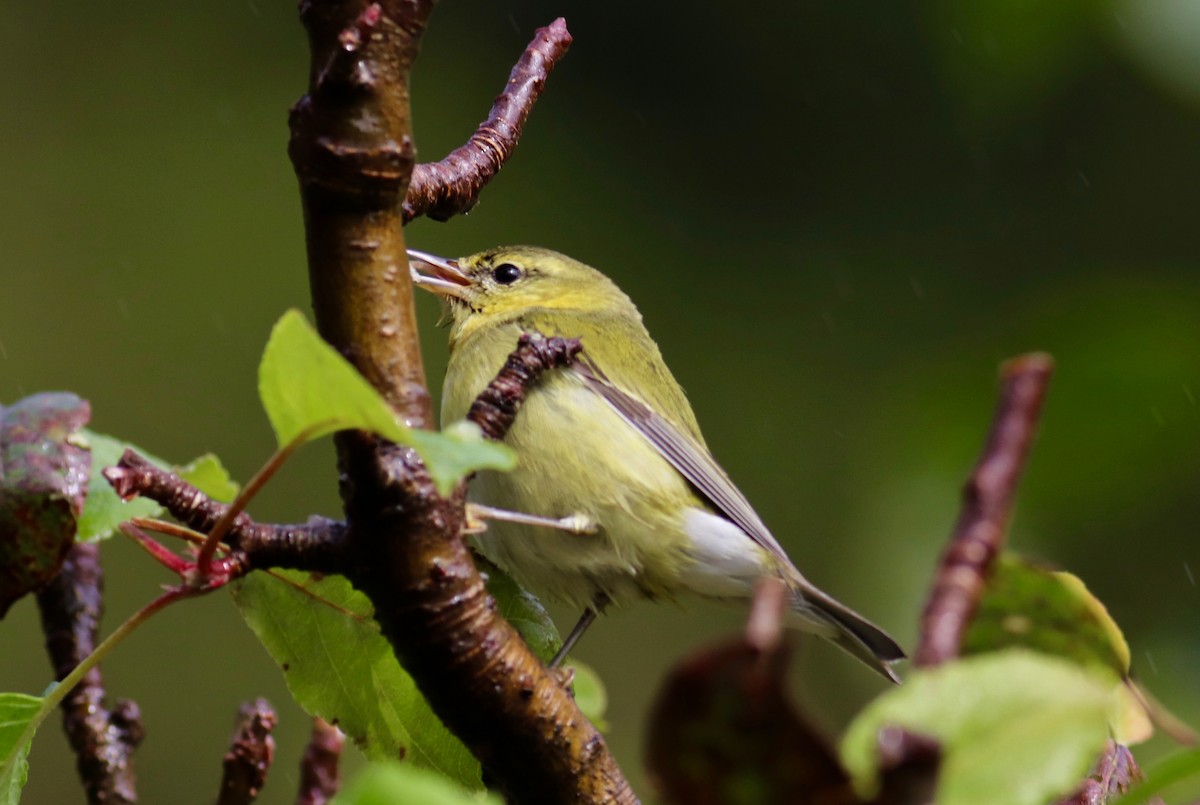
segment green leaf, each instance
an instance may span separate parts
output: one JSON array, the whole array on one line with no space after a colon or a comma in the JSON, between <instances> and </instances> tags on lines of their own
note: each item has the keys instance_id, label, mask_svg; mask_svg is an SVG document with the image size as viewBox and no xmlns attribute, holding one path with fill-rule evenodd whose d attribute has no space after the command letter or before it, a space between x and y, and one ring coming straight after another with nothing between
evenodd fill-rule
<instances>
[{"instance_id":1,"label":"green leaf","mask_svg":"<svg viewBox=\"0 0 1200 805\"><path fill-rule=\"evenodd\" d=\"M877 787L876 735L884 725L897 725L940 741L944 755L938 778L937 800L940 805L1039 805L1069 791L1086 773L1108 739L1108 721L1115 705L1114 676L1050 656L1014 648L960 660L934 669L916 671L900 686L877 698L850 726L841 744L841 757L860 791L868 795Z\"/></svg>"},{"instance_id":2,"label":"green leaf","mask_svg":"<svg viewBox=\"0 0 1200 805\"><path fill-rule=\"evenodd\" d=\"M234 499L240 490L240 485L232 479L218 457L211 453L207 453L178 468L177 472L180 477L216 501L228 503Z\"/></svg>"},{"instance_id":3,"label":"green leaf","mask_svg":"<svg viewBox=\"0 0 1200 805\"><path fill-rule=\"evenodd\" d=\"M399 421L385 399L352 366L316 333L298 310L286 312L274 328L265 349L259 372L260 396L281 448L303 435L306 441L343 429L366 429L394 442L414 447L422 456L439 492L447 495L460 478L472 470L484 468L509 469L516 463L513 454L506 447L484 440L478 431L455 426L440 434L409 429Z\"/></svg>"},{"instance_id":4,"label":"green leaf","mask_svg":"<svg viewBox=\"0 0 1200 805\"><path fill-rule=\"evenodd\" d=\"M608 703L606 690L601 679L594 669L587 665L572 659L567 664L574 672L573 688L575 701L581 711L596 728L602 731L607 730L608 726L604 718Z\"/></svg>"},{"instance_id":5,"label":"green leaf","mask_svg":"<svg viewBox=\"0 0 1200 805\"><path fill-rule=\"evenodd\" d=\"M28 778L28 765L27 761L32 735L29 731L40 711L43 703L42 698L16 693L0 693L0 755L3 759L0 769L0 805L17 805L20 801L22 790Z\"/></svg>"},{"instance_id":6,"label":"green leaf","mask_svg":"<svg viewBox=\"0 0 1200 805\"><path fill-rule=\"evenodd\" d=\"M523 588L508 574L481 554L474 554L474 560L481 573L485 576L488 590L496 601L498 611L518 632L537 656L545 663L555 655L562 643L554 623L538 598Z\"/></svg>"},{"instance_id":7,"label":"green leaf","mask_svg":"<svg viewBox=\"0 0 1200 805\"><path fill-rule=\"evenodd\" d=\"M397 443L408 444L410 431L397 418L386 402L354 368L316 333L298 310L288 310L273 328L259 367L259 392L263 405L281 448L303 435L309 440L341 430L355 428L369 430Z\"/></svg>"},{"instance_id":8,"label":"green leaf","mask_svg":"<svg viewBox=\"0 0 1200 805\"><path fill-rule=\"evenodd\" d=\"M136 498L127 502L120 499L101 473L104 468L116 465L126 449L133 449L156 465L164 469L168 467L168 463L127 442L86 429L80 433L90 447L92 454L92 466L89 481L87 500L78 524L77 540L83 542L94 542L110 538L121 522L136 517L157 517L164 511L156 502L145 498Z\"/></svg>"},{"instance_id":9,"label":"green leaf","mask_svg":"<svg viewBox=\"0 0 1200 805\"><path fill-rule=\"evenodd\" d=\"M420 803L424 805L503 805L503 801L494 794L481 795L467 790L436 774L427 770L393 761L373 763L367 767L344 789L335 796L332 805L393 805L397 803Z\"/></svg>"},{"instance_id":10,"label":"green leaf","mask_svg":"<svg viewBox=\"0 0 1200 805\"><path fill-rule=\"evenodd\" d=\"M485 439L478 426L471 422L461 421L447 426L440 432L410 431L411 443L423 457L435 485L442 494L448 494L461 478L478 469L511 470L516 464L515 454L504 445Z\"/></svg>"},{"instance_id":11,"label":"green leaf","mask_svg":"<svg viewBox=\"0 0 1200 805\"><path fill-rule=\"evenodd\" d=\"M76 540L84 542L94 542L106 539L113 535L121 522L137 517L160 517L164 510L156 501L139 497L126 502L119 498L101 473L106 468L116 465L127 448L131 449L161 469L172 470L171 464L135 445L111 436L84 429L79 432L80 442L90 449L92 458L86 503L79 519ZM237 494L238 487L215 455L205 454L186 465L173 469L184 479L212 498L221 501L229 501Z\"/></svg>"},{"instance_id":12,"label":"green leaf","mask_svg":"<svg viewBox=\"0 0 1200 805\"><path fill-rule=\"evenodd\" d=\"M304 710L339 726L373 760L405 758L472 788L482 787L480 767L467 750L437 719L409 676L399 664L373 618L370 602L341 576L327 576L317 580L305 573L279 572L287 581L259 571L232 585L234 599L244 618L282 670L292 695Z\"/></svg>"},{"instance_id":13,"label":"green leaf","mask_svg":"<svg viewBox=\"0 0 1200 805\"><path fill-rule=\"evenodd\" d=\"M973 621L964 639L963 655L972 655L1014 646L1024 647L1068 659L1086 666L1099 666L1119 677L1128 676L1130 661L1129 648L1122 633L1101 602L1092 595L1081 580L1072 574L1040 567L1017 555L1006 552L996 563Z\"/></svg>"},{"instance_id":14,"label":"green leaf","mask_svg":"<svg viewBox=\"0 0 1200 805\"><path fill-rule=\"evenodd\" d=\"M481 572L485 575L488 591L495 598L498 612L515 628L532 650L543 662L548 662L563 645L555 624L538 598L520 586L512 577L479 553L474 558ZM607 692L601 679L594 669L571 658L566 665L574 671L573 687L575 700L583 714L601 731L608 729L604 717L607 706Z\"/></svg>"},{"instance_id":15,"label":"green leaf","mask_svg":"<svg viewBox=\"0 0 1200 805\"><path fill-rule=\"evenodd\" d=\"M996 563L975 617L964 639L963 655L970 656L1009 647L1022 647L1070 660L1083 666L1104 669L1122 680L1117 694L1120 705L1114 717L1113 734L1121 744L1134 744L1150 738L1155 723L1182 743L1193 737L1189 728L1130 679L1130 652L1125 638L1103 604L1087 588L1083 581L1069 572L1049 570L1013 553L1004 553Z\"/></svg>"}]
</instances>

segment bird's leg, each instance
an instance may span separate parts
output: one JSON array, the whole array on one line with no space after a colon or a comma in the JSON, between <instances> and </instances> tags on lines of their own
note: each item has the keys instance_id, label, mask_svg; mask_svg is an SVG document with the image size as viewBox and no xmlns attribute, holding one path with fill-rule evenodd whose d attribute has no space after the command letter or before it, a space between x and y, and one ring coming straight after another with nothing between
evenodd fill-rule
<instances>
[{"instance_id":1,"label":"bird's leg","mask_svg":"<svg viewBox=\"0 0 1200 805\"><path fill-rule=\"evenodd\" d=\"M480 533L483 529L481 521L488 519L556 529L578 535L592 535L598 532L598 525L592 517L578 513L561 518L552 518L495 508L471 502L468 506L468 533Z\"/></svg>"},{"instance_id":2,"label":"bird's leg","mask_svg":"<svg viewBox=\"0 0 1200 805\"><path fill-rule=\"evenodd\" d=\"M567 655L600 613L604 611L610 600L605 593L598 593L594 599L592 605L586 608L556 654L550 662L548 668L555 669L560 667Z\"/></svg>"}]
</instances>

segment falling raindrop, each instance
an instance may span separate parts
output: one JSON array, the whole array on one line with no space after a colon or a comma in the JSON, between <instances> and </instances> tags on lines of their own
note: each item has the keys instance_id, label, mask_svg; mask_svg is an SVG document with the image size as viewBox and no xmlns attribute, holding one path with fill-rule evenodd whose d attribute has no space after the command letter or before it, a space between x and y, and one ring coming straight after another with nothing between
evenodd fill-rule
<instances>
[{"instance_id":1,"label":"falling raindrop","mask_svg":"<svg viewBox=\"0 0 1200 805\"><path fill-rule=\"evenodd\" d=\"M915 297L922 302L925 298L925 293L923 287L918 278L910 275L909 282Z\"/></svg>"}]
</instances>

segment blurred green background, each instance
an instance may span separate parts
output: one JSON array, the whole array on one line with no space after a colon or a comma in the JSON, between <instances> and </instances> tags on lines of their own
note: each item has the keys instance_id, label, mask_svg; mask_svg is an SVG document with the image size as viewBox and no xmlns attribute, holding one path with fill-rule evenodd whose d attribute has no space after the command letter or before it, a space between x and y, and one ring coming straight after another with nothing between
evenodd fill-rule
<instances>
[{"instance_id":1,"label":"blurred green background","mask_svg":"<svg viewBox=\"0 0 1200 805\"><path fill-rule=\"evenodd\" d=\"M553 246L606 270L634 298L693 403L711 446L809 577L912 644L930 572L956 513L958 489L977 452L993 407L997 363L1024 350L1049 350L1059 364L1010 539L1013 547L1077 571L1125 627L1140 678L1183 717L1200 723L1200 545L1195 536L1200 513L1200 234L1200 3L1195 0L956 0L709 4L453 2L437 9L414 79L420 156L434 160L471 133L535 28L563 14L577 39L536 110L516 156L469 217L410 227L412 245L452 256L511 241ZM93 425L179 462L211 449L245 480L274 447L256 398L255 367L270 326L287 307L308 305L300 208L286 151L286 109L303 91L308 55L292 2L53 4L8 0L0 24L0 402L45 389L71 389L93 401ZM172 608L134 636L105 667L111 693L139 700L148 736L137 758L144 802L211 802L238 701L266 694L280 710L279 753L263 802L291 802L307 724L225 595ZM610 685L612 745L629 773L640 782L642 720L664 670L693 647L738 628L738 614L701 605L684 610L643 605L603 618L578 652ZM797 658L796 691L817 723L836 731L880 684L831 648L804 642ZM306 449L251 507L256 518L285 521L338 512L330 447ZM1 627L0 689L39 693L50 679L32 601L23 601ZM155 594L167 575L125 543L107 545L109 628ZM28 803L82 801L61 733L52 723L34 741ZM439 378L446 354L435 301L421 300L430 377ZM1170 749L1156 739L1142 759Z\"/></svg>"}]
</instances>

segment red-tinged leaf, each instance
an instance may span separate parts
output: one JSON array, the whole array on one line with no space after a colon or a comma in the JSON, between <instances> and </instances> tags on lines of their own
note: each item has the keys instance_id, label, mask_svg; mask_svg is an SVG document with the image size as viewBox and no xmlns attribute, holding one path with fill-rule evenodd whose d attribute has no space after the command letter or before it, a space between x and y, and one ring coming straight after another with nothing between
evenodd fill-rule
<instances>
[{"instance_id":1,"label":"red-tinged leaf","mask_svg":"<svg viewBox=\"0 0 1200 805\"><path fill-rule=\"evenodd\" d=\"M90 419L90 405L74 394L61 392L32 395L9 407L0 407L0 618L21 596L38 589L57 573L74 540L76 525L86 497L91 458L86 447L75 443L74 434Z\"/></svg>"}]
</instances>

